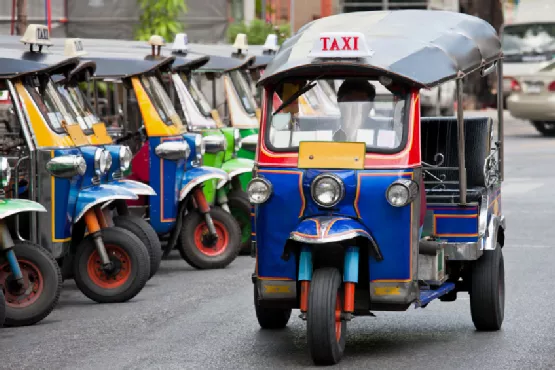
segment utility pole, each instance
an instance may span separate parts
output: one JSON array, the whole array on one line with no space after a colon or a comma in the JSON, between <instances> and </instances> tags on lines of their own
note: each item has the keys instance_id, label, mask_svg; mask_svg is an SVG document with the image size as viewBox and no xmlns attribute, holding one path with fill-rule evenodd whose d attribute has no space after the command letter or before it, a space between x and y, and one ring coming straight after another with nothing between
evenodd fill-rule
<instances>
[{"instance_id":1,"label":"utility pole","mask_svg":"<svg viewBox=\"0 0 555 370\"><path fill-rule=\"evenodd\" d=\"M16 9L17 13L17 35L23 35L27 27L27 0L17 0L17 5Z\"/></svg>"}]
</instances>

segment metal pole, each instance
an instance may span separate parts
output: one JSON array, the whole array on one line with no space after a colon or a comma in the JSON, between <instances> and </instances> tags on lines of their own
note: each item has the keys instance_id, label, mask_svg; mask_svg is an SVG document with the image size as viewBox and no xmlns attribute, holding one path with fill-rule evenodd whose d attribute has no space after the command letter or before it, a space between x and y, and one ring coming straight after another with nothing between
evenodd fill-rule
<instances>
[{"instance_id":1,"label":"metal pole","mask_svg":"<svg viewBox=\"0 0 555 370\"><path fill-rule=\"evenodd\" d=\"M499 151L498 156L500 175L500 181L504 181L504 122L503 91L503 60L499 58L497 72L498 78L497 85L497 94L498 116L498 135Z\"/></svg>"},{"instance_id":2,"label":"metal pole","mask_svg":"<svg viewBox=\"0 0 555 370\"><path fill-rule=\"evenodd\" d=\"M295 0L290 0L290 29L291 37L294 33L295 31L294 21L295 23Z\"/></svg>"},{"instance_id":3,"label":"metal pole","mask_svg":"<svg viewBox=\"0 0 555 370\"><path fill-rule=\"evenodd\" d=\"M389 8L389 1L387 0L383 0L383 10L388 10Z\"/></svg>"},{"instance_id":4,"label":"metal pole","mask_svg":"<svg viewBox=\"0 0 555 370\"><path fill-rule=\"evenodd\" d=\"M462 79L458 78L456 82L457 86L457 116L458 138L459 169L459 179L460 201L461 206L466 204L466 193L467 187L466 178L465 155L465 138L464 123L463 100L463 86Z\"/></svg>"},{"instance_id":5,"label":"metal pole","mask_svg":"<svg viewBox=\"0 0 555 370\"><path fill-rule=\"evenodd\" d=\"M261 18L265 23L266 19L266 0L261 0Z\"/></svg>"},{"instance_id":6,"label":"metal pole","mask_svg":"<svg viewBox=\"0 0 555 370\"><path fill-rule=\"evenodd\" d=\"M435 112L437 117L440 117L441 115L441 86L438 86L437 89L437 100Z\"/></svg>"}]
</instances>

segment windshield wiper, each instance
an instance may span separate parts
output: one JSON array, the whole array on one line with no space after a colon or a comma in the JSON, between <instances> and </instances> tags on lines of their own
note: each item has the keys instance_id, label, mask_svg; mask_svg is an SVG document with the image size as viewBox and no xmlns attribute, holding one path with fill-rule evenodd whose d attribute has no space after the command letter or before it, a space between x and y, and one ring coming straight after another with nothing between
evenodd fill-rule
<instances>
[{"instance_id":1,"label":"windshield wiper","mask_svg":"<svg viewBox=\"0 0 555 370\"><path fill-rule=\"evenodd\" d=\"M311 89L315 86L316 86L316 81L312 81L308 83L308 84L304 86L291 96L283 102L273 114L273 116L278 113L284 108L290 104L300 96L302 95Z\"/></svg>"}]
</instances>

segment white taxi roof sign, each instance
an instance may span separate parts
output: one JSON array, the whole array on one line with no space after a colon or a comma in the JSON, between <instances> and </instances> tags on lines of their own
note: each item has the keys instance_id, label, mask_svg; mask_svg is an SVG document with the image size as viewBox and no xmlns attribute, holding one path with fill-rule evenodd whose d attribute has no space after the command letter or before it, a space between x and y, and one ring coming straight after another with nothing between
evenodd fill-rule
<instances>
[{"instance_id":1,"label":"white taxi roof sign","mask_svg":"<svg viewBox=\"0 0 555 370\"><path fill-rule=\"evenodd\" d=\"M277 35L273 33L269 33L267 37L263 46L263 50L266 50L277 51L279 48Z\"/></svg>"},{"instance_id":2,"label":"white taxi roof sign","mask_svg":"<svg viewBox=\"0 0 555 370\"><path fill-rule=\"evenodd\" d=\"M373 53L368 47L364 35L359 32L322 32L315 41L312 49L308 56L314 58L363 58L370 57Z\"/></svg>"},{"instance_id":3,"label":"white taxi roof sign","mask_svg":"<svg viewBox=\"0 0 555 370\"><path fill-rule=\"evenodd\" d=\"M238 33L240 34L237 34L235 41L233 45L233 48L240 50L244 50L246 51L248 50L248 46L247 35L243 33Z\"/></svg>"},{"instance_id":4,"label":"white taxi roof sign","mask_svg":"<svg viewBox=\"0 0 555 370\"><path fill-rule=\"evenodd\" d=\"M23 36L19 41L25 44L30 44L43 46L43 45L47 46L51 46L54 44L50 40L49 30L47 26L38 24L30 24L27 28Z\"/></svg>"},{"instance_id":5,"label":"white taxi roof sign","mask_svg":"<svg viewBox=\"0 0 555 370\"><path fill-rule=\"evenodd\" d=\"M87 54L87 53L84 49L82 41L80 38L69 38L71 39L66 39L64 43L64 55L66 56L73 57L77 57L82 56Z\"/></svg>"},{"instance_id":6,"label":"white taxi roof sign","mask_svg":"<svg viewBox=\"0 0 555 370\"><path fill-rule=\"evenodd\" d=\"M188 37L186 33L177 33L175 37L174 41L172 45L172 50L175 51L179 51L184 52L188 50Z\"/></svg>"}]
</instances>

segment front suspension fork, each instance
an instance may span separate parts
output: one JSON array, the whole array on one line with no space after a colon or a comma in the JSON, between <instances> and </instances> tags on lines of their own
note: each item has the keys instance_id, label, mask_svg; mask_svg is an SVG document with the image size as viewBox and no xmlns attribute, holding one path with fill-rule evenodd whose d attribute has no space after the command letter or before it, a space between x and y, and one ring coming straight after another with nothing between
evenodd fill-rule
<instances>
[{"instance_id":1,"label":"front suspension fork","mask_svg":"<svg viewBox=\"0 0 555 370\"><path fill-rule=\"evenodd\" d=\"M13 249L14 247L14 243L10 233L4 221L0 221L0 225L1 241L0 249L4 252L9 265L13 276L16 283L20 286L24 286L24 281L22 272Z\"/></svg>"},{"instance_id":2,"label":"front suspension fork","mask_svg":"<svg viewBox=\"0 0 555 370\"><path fill-rule=\"evenodd\" d=\"M87 228L90 234L93 238L96 248L101 260L102 268L105 270L112 270L113 265L109 257L102 238L101 232L101 228L106 228L108 225L103 213L100 207L94 207L88 210L84 215L84 220Z\"/></svg>"},{"instance_id":3,"label":"front suspension fork","mask_svg":"<svg viewBox=\"0 0 555 370\"><path fill-rule=\"evenodd\" d=\"M201 188L198 187L193 190L193 197L199 211L203 215L210 235L214 242L214 243L218 240L218 236L212 218L210 214L210 208L206 200L206 198Z\"/></svg>"},{"instance_id":4,"label":"front suspension fork","mask_svg":"<svg viewBox=\"0 0 555 370\"><path fill-rule=\"evenodd\" d=\"M223 210L229 213L231 213L228 203L227 192L225 187L221 187L223 188L217 189L216 196L217 202Z\"/></svg>"}]
</instances>

